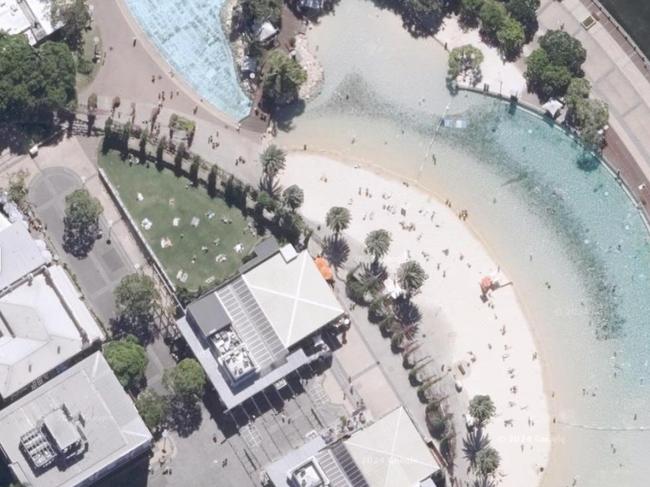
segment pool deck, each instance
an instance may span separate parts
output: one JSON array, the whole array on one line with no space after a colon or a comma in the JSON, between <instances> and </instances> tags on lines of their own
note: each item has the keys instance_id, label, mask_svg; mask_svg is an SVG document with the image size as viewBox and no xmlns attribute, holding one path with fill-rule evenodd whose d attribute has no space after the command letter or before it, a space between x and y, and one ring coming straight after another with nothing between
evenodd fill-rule
<instances>
[{"instance_id":1,"label":"pool deck","mask_svg":"<svg viewBox=\"0 0 650 487\"><path fill-rule=\"evenodd\" d=\"M598 4L590 0L542 0L538 15L540 34L549 29L563 29L581 41L587 52L587 58L583 68L587 78L592 84L594 95L608 102L610 114L610 128L607 133L607 146L604 151L604 156L625 183L647 217L650 211L650 108L650 65L624 31L601 11ZM589 15L596 17L597 13L598 23L587 31L580 23Z\"/></svg>"}]
</instances>

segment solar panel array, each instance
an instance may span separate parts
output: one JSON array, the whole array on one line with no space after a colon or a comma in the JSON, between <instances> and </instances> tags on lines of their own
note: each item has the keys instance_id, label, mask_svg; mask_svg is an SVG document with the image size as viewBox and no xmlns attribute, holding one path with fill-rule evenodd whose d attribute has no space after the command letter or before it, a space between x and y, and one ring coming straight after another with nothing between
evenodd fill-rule
<instances>
[{"instance_id":1,"label":"solar panel array","mask_svg":"<svg viewBox=\"0 0 650 487\"><path fill-rule=\"evenodd\" d=\"M339 467L344 473L352 487L369 487L369 485L355 462L342 442L338 442L330 447L330 449Z\"/></svg>"},{"instance_id":2,"label":"solar panel array","mask_svg":"<svg viewBox=\"0 0 650 487\"><path fill-rule=\"evenodd\" d=\"M239 277L217 291L218 296L232 319L232 325L240 339L244 342L254 361L260 369L266 368L275 362L284 358L287 352L274 330L271 324L264 314L242 277Z\"/></svg>"}]
</instances>

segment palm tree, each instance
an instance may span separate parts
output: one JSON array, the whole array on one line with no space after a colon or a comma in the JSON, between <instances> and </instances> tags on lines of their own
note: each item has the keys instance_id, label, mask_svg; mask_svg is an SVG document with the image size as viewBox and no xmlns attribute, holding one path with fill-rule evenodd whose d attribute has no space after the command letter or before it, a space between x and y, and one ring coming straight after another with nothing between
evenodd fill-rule
<instances>
[{"instance_id":1,"label":"palm tree","mask_svg":"<svg viewBox=\"0 0 650 487\"><path fill-rule=\"evenodd\" d=\"M268 180L273 181L278 174L286 167L286 153L275 145L269 145L261 155L260 158L264 174Z\"/></svg>"},{"instance_id":2,"label":"palm tree","mask_svg":"<svg viewBox=\"0 0 650 487\"><path fill-rule=\"evenodd\" d=\"M327 212L326 219L326 224L329 229L333 231L337 240L338 240L341 232L348 228L351 220L351 216L349 210L343 207L333 207Z\"/></svg>"},{"instance_id":3,"label":"palm tree","mask_svg":"<svg viewBox=\"0 0 650 487\"><path fill-rule=\"evenodd\" d=\"M468 410L471 416L476 419L476 420L480 426L484 426L495 414L495 406L489 395L476 395L471 399Z\"/></svg>"},{"instance_id":4,"label":"palm tree","mask_svg":"<svg viewBox=\"0 0 650 487\"><path fill-rule=\"evenodd\" d=\"M405 292L409 298L416 294L420 289L428 277L428 276L420 264L417 261L411 260L400 265L397 272L397 280L400 286Z\"/></svg>"},{"instance_id":5,"label":"palm tree","mask_svg":"<svg viewBox=\"0 0 650 487\"><path fill-rule=\"evenodd\" d=\"M498 452L495 448L488 446L488 447L481 449L476 456L476 467L482 476L487 476L493 474L499 466L500 462L500 456Z\"/></svg>"},{"instance_id":6,"label":"palm tree","mask_svg":"<svg viewBox=\"0 0 650 487\"><path fill-rule=\"evenodd\" d=\"M467 433L467 437L463 441L463 450L465 457L469 462L471 467L475 468L477 464L478 454L485 449L489 448L490 442L489 436L483 432L483 429L479 427Z\"/></svg>"},{"instance_id":7,"label":"palm tree","mask_svg":"<svg viewBox=\"0 0 650 487\"><path fill-rule=\"evenodd\" d=\"M304 192L299 186L295 185L291 185L284 190L283 195L284 204L293 212L295 212L303 204L304 200Z\"/></svg>"},{"instance_id":8,"label":"palm tree","mask_svg":"<svg viewBox=\"0 0 650 487\"><path fill-rule=\"evenodd\" d=\"M373 257L375 264L388 253L392 239L391 234L387 231L383 229L377 229L379 230L372 231L368 234L365 240L365 245L366 247L365 252Z\"/></svg>"}]
</instances>

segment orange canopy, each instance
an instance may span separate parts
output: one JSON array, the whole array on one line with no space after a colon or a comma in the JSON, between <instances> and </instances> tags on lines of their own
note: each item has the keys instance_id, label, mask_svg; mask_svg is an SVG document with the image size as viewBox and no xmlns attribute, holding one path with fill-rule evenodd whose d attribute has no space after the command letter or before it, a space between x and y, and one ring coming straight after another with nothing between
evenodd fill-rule
<instances>
[{"instance_id":1,"label":"orange canopy","mask_svg":"<svg viewBox=\"0 0 650 487\"><path fill-rule=\"evenodd\" d=\"M314 261L323 278L327 281L333 280L333 273L329 265L329 264L325 258L318 256Z\"/></svg>"},{"instance_id":2,"label":"orange canopy","mask_svg":"<svg viewBox=\"0 0 650 487\"><path fill-rule=\"evenodd\" d=\"M489 277L485 277L481 279L480 284L481 290L483 294L492 289L493 283L491 278Z\"/></svg>"}]
</instances>

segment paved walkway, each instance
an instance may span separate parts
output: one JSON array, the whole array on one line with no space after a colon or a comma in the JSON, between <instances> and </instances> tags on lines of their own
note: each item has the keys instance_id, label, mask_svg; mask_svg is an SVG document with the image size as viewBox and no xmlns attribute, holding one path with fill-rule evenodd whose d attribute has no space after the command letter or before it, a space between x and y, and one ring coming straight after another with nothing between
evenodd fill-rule
<instances>
[{"instance_id":1,"label":"paved walkway","mask_svg":"<svg viewBox=\"0 0 650 487\"><path fill-rule=\"evenodd\" d=\"M650 73L647 66L622 33L601 13L596 5L589 0L542 0L538 15L541 34L548 29L563 29L581 41L587 52L587 58L583 68L587 78L592 83L594 95L606 101L610 111L610 130L607 137L608 145L604 154L621 174L638 201L645 202L646 209L650 202L650 188L641 186L650 179ZM591 14L597 14L602 20L587 31L580 23Z\"/></svg>"},{"instance_id":2,"label":"paved walkway","mask_svg":"<svg viewBox=\"0 0 650 487\"><path fill-rule=\"evenodd\" d=\"M196 93L175 74L131 16L122 0L111 2L92 0L94 21L100 33L106 54L104 63L95 79L78 95L82 110L91 92L98 95L99 112L95 126L102 127L111 110L113 97L120 97L121 103L114 116L117 121L127 121L131 113L131 104L135 102L135 122L143 127L150 118L153 108L162 102L162 110L158 118L163 136L168 130L167 125L171 114L175 113L196 122L196 132L191 150L210 163L214 163L230 172L234 172L248 183L257 184L260 174L257 160L262 148L262 134L238 126L237 122L200 99ZM236 166L236 160L240 155L248 162L243 166ZM215 149L208 140L211 135L221 144ZM159 97L164 91L165 97L164 101ZM137 41L133 47L134 37Z\"/></svg>"}]
</instances>

